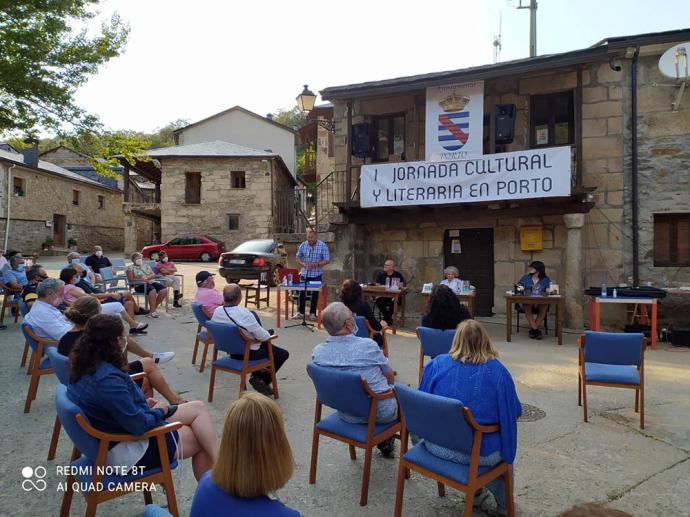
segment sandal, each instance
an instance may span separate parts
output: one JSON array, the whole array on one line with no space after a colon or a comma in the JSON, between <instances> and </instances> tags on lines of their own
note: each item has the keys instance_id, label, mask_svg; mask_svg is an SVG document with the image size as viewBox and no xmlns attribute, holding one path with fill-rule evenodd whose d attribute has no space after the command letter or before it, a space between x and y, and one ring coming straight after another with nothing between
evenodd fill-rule
<instances>
[{"instance_id":1,"label":"sandal","mask_svg":"<svg viewBox=\"0 0 690 517\"><path fill-rule=\"evenodd\" d=\"M488 497L490 501L491 494L487 489L482 487L475 494L473 502L473 507L479 509L479 508L484 509L485 503Z\"/></svg>"}]
</instances>

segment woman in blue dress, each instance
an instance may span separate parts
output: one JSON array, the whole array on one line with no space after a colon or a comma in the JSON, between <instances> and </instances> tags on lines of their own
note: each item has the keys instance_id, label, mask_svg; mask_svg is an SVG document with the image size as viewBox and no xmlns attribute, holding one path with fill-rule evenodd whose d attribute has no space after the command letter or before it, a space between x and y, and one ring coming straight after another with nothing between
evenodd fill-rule
<instances>
[{"instance_id":1,"label":"woman in blue dress","mask_svg":"<svg viewBox=\"0 0 690 517\"><path fill-rule=\"evenodd\" d=\"M517 283L524 287L524 294L535 296L546 295L551 283L551 279L546 275L544 262L539 261L533 261L528 267L527 273ZM542 334L539 328L546 316L548 308L548 304L523 304L525 317L530 327L529 336L535 339L542 339Z\"/></svg>"}]
</instances>

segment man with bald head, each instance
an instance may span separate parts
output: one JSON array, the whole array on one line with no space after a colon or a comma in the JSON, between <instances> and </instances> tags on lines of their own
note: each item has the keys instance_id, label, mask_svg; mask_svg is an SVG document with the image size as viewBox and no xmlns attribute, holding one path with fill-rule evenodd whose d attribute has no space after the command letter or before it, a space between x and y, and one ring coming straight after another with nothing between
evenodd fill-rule
<instances>
[{"instance_id":1,"label":"man with bald head","mask_svg":"<svg viewBox=\"0 0 690 517\"><path fill-rule=\"evenodd\" d=\"M249 360L268 359L268 349L264 342L273 334L273 330L267 330L262 327L259 317L253 312L241 306L242 294L240 286L234 283L225 285L223 292L224 304L214 310L211 321L234 324L247 336L253 340L249 357ZM252 373L249 382L255 390L267 396L273 395L273 390L270 386L272 381L270 371L263 370ZM272 348L275 365L277 372L289 357L289 352L273 344ZM243 360L243 355L230 354L233 359Z\"/></svg>"}]
</instances>

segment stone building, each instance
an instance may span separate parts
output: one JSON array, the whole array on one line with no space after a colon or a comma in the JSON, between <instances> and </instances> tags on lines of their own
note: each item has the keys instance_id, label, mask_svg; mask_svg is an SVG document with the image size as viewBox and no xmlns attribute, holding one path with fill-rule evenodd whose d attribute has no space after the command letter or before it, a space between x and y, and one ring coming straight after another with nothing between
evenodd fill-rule
<instances>
[{"instance_id":1,"label":"stone building","mask_svg":"<svg viewBox=\"0 0 690 517\"><path fill-rule=\"evenodd\" d=\"M388 255L394 258L415 292L426 282L439 283L444 266L455 265L478 289L478 315L506 312L502 296L524 272L530 260L543 260L551 277L566 295L566 324L573 328L583 328L584 287L624 283L690 286L690 98L685 97L675 111L671 106L679 87L659 73L658 58L671 46L690 40L690 29L667 32L606 39L586 49L465 69L327 88L321 92L322 98L333 103L337 124L335 142L335 176L322 186L317 198L335 197L335 202L318 208L320 229L328 219L334 250L329 280L335 283L345 275L369 281ZM449 129L451 134L438 140L459 138L467 126L426 119L430 91L457 84L478 86L484 116L474 128L480 155L465 158L499 157L506 152L524 153L564 146L570 147L570 189L564 196L499 196L486 201L464 198L458 202L408 202L392 206L362 205L362 170L391 170L389 163L418 162L427 167L439 158L426 161L429 128ZM453 93L445 101L452 116L461 116L462 106L476 98ZM542 234L538 246L528 252L520 235L528 230ZM504 136L511 110L515 110L512 142ZM421 296L408 295L408 308L421 310ZM680 302L669 296L661 307L668 309Z\"/></svg>"},{"instance_id":2,"label":"stone building","mask_svg":"<svg viewBox=\"0 0 690 517\"><path fill-rule=\"evenodd\" d=\"M51 243L55 248L65 249L71 244L81 250L90 250L93 245L98 244L109 250L121 250L123 245L122 191L117 186L107 185L38 158L37 146L29 149L20 154L7 147L0 151L0 171L2 178L0 189L0 237L3 249L20 249L26 254L40 252L44 243Z\"/></svg>"},{"instance_id":3,"label":"stone building","mask_svg":"<svg viewBox=\"0 0 690 517\"><path fill-rule=\"evenodd\" d=\"M131 198L133 192L125 190L125 211L127 216L125 248L127 252L137 249L134 215L143 213L160 218L161 242L166 242L176 236L191 233L200 233L223 241L228 251L247 239L272 237L277 234L294 232L294 189L296 181L278 154L221 141L214 141L156 149L148 152L149 161L141 161L132 166L125 163L125 181L128 182L132 170L155 183L156 198L151 202L137 201Z\"/></svg>"}]
</instances>

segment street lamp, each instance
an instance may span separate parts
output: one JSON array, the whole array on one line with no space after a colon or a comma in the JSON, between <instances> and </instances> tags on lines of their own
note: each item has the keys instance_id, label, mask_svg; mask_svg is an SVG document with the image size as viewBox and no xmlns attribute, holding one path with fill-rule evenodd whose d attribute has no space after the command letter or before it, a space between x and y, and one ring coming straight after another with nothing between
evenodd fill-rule
<instances>
[{"instance_id":1,"label":"street lamp","mask_svg":"<svg viewBox=\"0 0 690 517\"><path fill-rule=\"evenodd\" d=\"M302 92L296 97L298 108L304 113L310 113L314 108L316 96L308 87L309 86L305 84ZM335 132L335 121L330 119L322 118L317 116L316 118L309 117L309 119L316 122L321 127L334 134Z\"/></svg>"}]
</instances>

